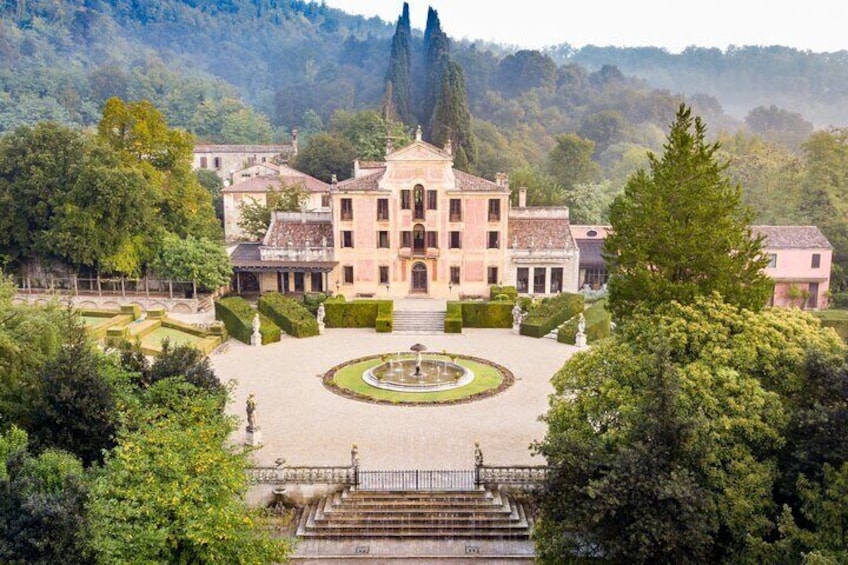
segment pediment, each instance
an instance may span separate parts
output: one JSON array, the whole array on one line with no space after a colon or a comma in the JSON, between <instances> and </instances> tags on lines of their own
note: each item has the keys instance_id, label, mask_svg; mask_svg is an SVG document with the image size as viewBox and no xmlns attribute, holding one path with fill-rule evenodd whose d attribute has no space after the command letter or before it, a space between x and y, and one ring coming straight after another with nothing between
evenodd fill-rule
<instances>
[{"instance_id":1,"label":"pediment","mask_svg":"<svg viewBox=\"0 0 848 565\"><path fill-rule=\"evenodd\" d=\"M388 155L385 159L387 162L408 161L427 161L452 162L453 159L451 155L435 146L423 141L414 141L413 143Z\"/></svg>"}]
</instances>

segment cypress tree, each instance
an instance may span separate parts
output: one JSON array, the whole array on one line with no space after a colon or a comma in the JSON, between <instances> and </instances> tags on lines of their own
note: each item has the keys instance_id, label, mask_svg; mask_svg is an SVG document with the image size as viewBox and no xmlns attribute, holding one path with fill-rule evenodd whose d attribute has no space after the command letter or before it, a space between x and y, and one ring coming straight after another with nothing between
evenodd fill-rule
<instances>
[{"instance_id":1,"label":"cypress tree","mask_svg":"<svg viewBox=\"0 0 848 565\"><path fill-rule=\"evenodd\" d=\"M428 11L428 15L424 38L424 66L425 70L423 99L420 109L419 119L425 128L425 135L428 139L432 137L429 127L442 86L442 78L445 66L449 60L450 43L446 34L442 31L437 11L430 7Z\"/></svg>"},{"instance_id":2,"label":"cypress tree","mask_svg":"<svg viewBox=\"0 0 848 565\"><path fill-rule=\"evenodd\" d=\"M385 79L386 88L385 95L384 114L387 119L399 120L409 125L413 125L411 82L411 28L408 3L404 3L402 13L398 20L395 33L393 37L389 65Z\"/></svg>"},{"instance_id":3,"label":"cypress tree","mask_svg":"<svg viewBox=\"0 0 848 565\"><path fill-rule=\"evenodd\" d=\"M431 137L432 143L438 146L444 146L449 139L455 153L455 166L460 169L466 169L476 159L476 147L471 129L471 120L463 70L458 63L448 59L444 67L440 88L430 124Z\"/></svg>"}]
</instances>

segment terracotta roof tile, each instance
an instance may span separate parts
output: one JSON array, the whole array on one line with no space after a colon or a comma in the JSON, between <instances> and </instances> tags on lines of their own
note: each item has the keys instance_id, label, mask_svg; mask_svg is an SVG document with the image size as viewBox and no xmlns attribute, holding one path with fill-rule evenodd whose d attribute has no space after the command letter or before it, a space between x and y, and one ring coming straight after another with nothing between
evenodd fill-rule
<instances>
[{"instance_id":1,"label":"terracotta roof tile","mask_svg":"<svg viewBox=\"0 0 848 565\"><path fill-rule=\"evenodd\" d=\"M194 146L193 153L275 153L279 154L286 153L290 153L294 150L293 145L239 145L217 144L199 144Z\"/></svg>"},{"instance_id":2,"label":"terracotta roof tile","mask_svg":"<svg viewBox=\"0 0 848 565\"><path fill-rule=\"evenodd\" d=\"M356 178L348 179L339 183L333 187L334 190L347 191L369 191L378 189L379 181L382 179L385 172L385 168L380 168Z\"/></svg>"},{"instance_id":3,"label":"terracotta roof tile","mask_svg":"<svg viewBox=\"0 0 848 565\"><path fill-rule=\"evenodd\" d=\"M831 249L832 245L816 226L752 226L752 231L756 234L761 234L765 236L764 247L771 248L818 248Z\"/></svg>"},{"instance_id":4,"label":"terracotta roof tile","mask_svg":"<svg viewBox=\"0 0 848 565\"><path fill-rule=\"evenodd\" d=\"M510 217L508 221L508 237L507 244L509 248L528 249L575 249L575 244L570 231L568 218L516 218Z\"/></svg>"},{"instance_id":5,"label":"terracotta roof tile","mask_svg":"<svg viewBox=\"0 0 848 565\"><path fill-rule=\"evenodd\" d=\"M500 186L494 182L454 169L454 173L456 181L456 188L460 190L467 191L498 192L508 192L508 188Z\"/></svg>"},{"instance_id":6,"label":"terracotta roof tile","mask_svg":"<svg viewBox=\"0 0 848 565\"><path fill-rule=\"evenodd\" d=\"M270 247L286 247L291 243L295 247L314 247L321 246L324 237L326 239L327 247L333 248L333 227L331 221L309 221L303 222L298 220L288 221L275 218L271 225L263 245Z\"/></svg>"}]
</instances>

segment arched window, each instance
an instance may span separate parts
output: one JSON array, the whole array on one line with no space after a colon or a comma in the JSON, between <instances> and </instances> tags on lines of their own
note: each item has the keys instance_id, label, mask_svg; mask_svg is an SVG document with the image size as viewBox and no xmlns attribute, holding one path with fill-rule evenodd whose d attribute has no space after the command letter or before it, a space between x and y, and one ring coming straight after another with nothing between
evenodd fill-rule
<instances>
[{"instance_id":1,"label":"arched window","mask_svg":"<svg viewBox=\"0 0 848 565\"><path fill-rule=\"evenodd\" d=\"M414 187L413 194L413 219L424 219L425 209L425 191L423 186L419 184Z\"/></svg>"}]
</instances>

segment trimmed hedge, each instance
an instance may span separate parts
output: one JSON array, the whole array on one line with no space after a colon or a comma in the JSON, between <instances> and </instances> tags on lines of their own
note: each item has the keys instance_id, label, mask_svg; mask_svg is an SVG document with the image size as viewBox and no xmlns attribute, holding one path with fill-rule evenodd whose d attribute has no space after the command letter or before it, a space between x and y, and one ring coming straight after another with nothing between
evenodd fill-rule
<instances>
[{"instance_id":1,"label":"trimmed hedge","mask_svg":"<svg viewBox=\"0 0 848 565\"><path fill-rule=\"evenodd\" d=\"M325 325L329 328L374 328L381 333L391 332L393 324L393 302L389 300L357 300L347 303L343 295L327 299L324 303L325 311Z\"/></svg>"},{"instance_id":2,"label":"trimmed hedge","mask_svg":"<svg viewBox=\"0 0 848 565\"><path fill-rule=\"evenodd\" d=\"M317 321L312 315L300 302L284 296L278 292L268 292L260 297L258 301L258 310L289 335L300 338L319 335L319 329Z\"/></svg>"},{"instance_id":3,"label":"trimmed hedge","mask_svg":"<svg viewBox=\"0 0 848 565\"><path fill-rule=\"evenodd\" d=\"M520 335L541 338L565 321L583 311L584 307L584 298L582 294L576 293L561 293L555 296L543 299L541 303L529 312L520 328Z\"/></svg>"},{"instance_id":4,"label":"trimmed hedge","mask_svg":"<svg viewBox=\"0 0 848 565\"><path fill-rule=\"evenodd\" d=\"M518 292L516 286L510 286L490 285L490 300L495 300L499 295L503 295L507 296L510 301L514 302L518 296Z\"/></svg>"},{"instance_id":5,"label":"trimmed hedge","mask_svg":"<svg viewBox=\"0 0 848 565\"><path fill-rule=\"evenodd\" d=\"M256 312L247 301L240 297L233 296L221 299L215 302L215 318L223 322L229 335L245 343L250 344L252 332L252 323ZM269 319L260 313L260 333L262 337L262 345L280 341L281 337L281 329Z\"/></svg>"},{"instance_id":6,"label":"trimmed hedge","mask_svg":"<svg viewBox=\"0 0 848 565\"><path fill-rule=\"evenodd\" d=\"M463 315L462 317L463 310L461 302L449 301L447 304L444 328L445 333L461 333L463 325Z\"/></svg>"},{"instance_id":7,"label":"trimmed hedge","mask_svg":"<svg viewBox=\"0 0 848 565\"><path fill-rule=\"evenodd\" d=\"M586 327L585 330L588 344L610 336L611 330L611 315L606 309L606 299L601 299L585 310L584 314ZM578 316L574 316L565 323L559 330L557 336L557 342L574 345L576 341L576 337L578 321Z\"/></svg>"},{"instance_id":8,"label":"trimmed hedge","mask_svg":"<svg viewBox=\"0 0 848 565\"><path fill-rule=\"evenodd\" d=\"M487 302L460 302L462 310L462 323L464 327L477 328L511 328L513 324L512 310L514 306L513 301L491 301Z\"/></svg>"}]
</instances>

